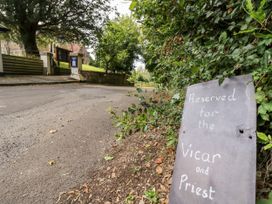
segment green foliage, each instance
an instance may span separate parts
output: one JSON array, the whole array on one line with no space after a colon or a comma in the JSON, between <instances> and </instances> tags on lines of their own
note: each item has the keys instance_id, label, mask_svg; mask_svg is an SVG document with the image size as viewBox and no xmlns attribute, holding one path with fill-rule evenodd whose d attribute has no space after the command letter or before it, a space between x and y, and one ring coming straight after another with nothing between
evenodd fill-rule
<instances>
[{"instance_id":1,"label":"green foliage","mask_svg":"<svg viewBox=\"0 0 272 204\"><path fill-rule=\"evenodd\" d=\"M56 39L60 38L64 41L72 42L73 41L81 42L87 45L95 39L106 19L105 16L109 9L107 0L103 1L99 0L90 1L86 0L10 0L0 0L0 22L12 30L13 36L16 35L18 40L23 43L27 54L32 55L39 55L36 39L37 35L46 37L47 38Z\"/></svg>"},{"instance_id":2,"label":"green foliage","mask_svg":"<svg viewBox=\"0 0 272 204\"><path fill-rule=\"evenodd\" d=\"M157 193L155 188L151 188L153 189L150 189L144 192L144 195L147 200L152 204L154 204L158 203L159 200L158 193Z\"/></svg>"},{"instance_id":3,"label":"green foliage","mask_svg":"<svg viewBox=\"0 0 272 204\"><path fill-rule=\"evenodd\" d=\"M153 93L151 97L149 97L150 92L145 97L142 89L138 89L138 93L137 96L139 97L140 101L139 105L133 105L129 107L127 111L123 111L121 115L116 114L114 111L111 111L115 124L119 129L118 135L116 135L118 139L123 139L131 134L139 131L144 132L159 127L163 130L163 134L166 136L168 146L175 146L177 141L177 130L180 126L181 112L182 105L184 98L183 94L176 94L173 98L167 94L159 93ZM179 96L177 99L177 95Z\"/></svg>"},{"instance_id":4,"label":"green foliage","mask_svg":"<svg viewBox=\"0 0 272 204\"><path fill-rule=\"evenodd\" d=\"M108 70L122 72L130 72L133 68L134 60L138 59L138 55L140 54L139 39L140 34L139 29L137 25L132 18L128 17L121 17L117 19L109 22L106 26L100 39L99 38L99 43L96 49L96 53L98 62L100 62L100 66L104 67L108 72Z\"/></svg>"},{"instance_id":5,"label":"green foliage","mask_svg":"<svg viewBox=\"0 0 272 204\"><path fill-rule=\"evenodd\" d=\"M151 77L148 71L144 70L144 71L133 70L129 79L128 80L133 83L142 82L149 82L151 81Z\"/></svg>"},{"instance_id":6,"label":"green foliage","mask_svg":"<svg viewBox=\"0 0 272 204\"><path fill-rule=\"evenodd\" d=\"M257 204L272 204L272 192L270 192L269 195L268 199L262 199L257 201Z\"/></svg>"},{"instance_id":7,"label":"green foliage","mask_svg":"<svg viewBox=\"0 0 272 204\"><path fill-rule=\"evenodd\" d=\"M70 63L64 62L59 62L59 67L63 69L70 69L69 64Z\"/></svg>"},{"instance_id":8,"label":"green foliage","mask_svg":"<svg viewBox=\"0 0 272 204\"><path fill-rule=\"evenodd\" d=\"M90 60L89 64L90 66L99 67L99 62L98 64L97 60L90 56Z\"/></svg>"},{"instance_id":9,"label":"green foliage","mask_svg":"<svg viewBox=\"0 0 272 204\"><path fill-rule=\"evenodd\" d=\"M263 23L266 18L266 13L264 9L265 4L266 6L267 0L261 0L261 1L257 10L255 12L254 9L254 5L251 0L246 0L246 10L250 15L250 17L254 19L260 23L260 24L264 24Z\"/></svg>"},{"instance_id":10,"label":"green foliage","mask_svg":"<svg viewBox=\"0 0 272 204\"><path fill-rule=\"evenodd\" d=\"M172 90L181 90L185 87L192 84L215 79L219 79L221 83L227 77L244 74L253 74L256 90L256 95L258 107L258 149L258 171L263 175L262 190L258 189L258 196L266 196L271 187L267 184L271 179L271 171L267 170L271 162L272 156L271 152L272 112L272 27L272 0L266 0L255 1L249 0L219 0L207 1L203 0L193 1L175 1L133 0L130 8L133 12L134 16L142 23L143 40L142 51L146 64L147 69L151 72L158 84L165 88ZM171 110L178 106L174 102ZM172 121L181 119L173 116Z\"/></svg>"},{"instance_id":11,"label":"green foliage","mask_svg":"<svg viewBox=\"0 0 272 204\"><path fill-rule=\"evenodd\" d=\"M264 151L271 150L272 148L272 139L270 135L266 135L265 133L258 132L257 135L260 143L264 145L263 148Z\"/></svg>"},{"instance_id":12,"label":"green foliage","mask_svg":"<svg viewBox=\"0 0 272 204\"><path fill-rule=\"evenodd\" d=\"M85 71L100 72L104 73L105 71L105 69L93 66L85 64L82 65L82 70Z\"/></svg>"},{"instance_id":13,"label":"green foliage","mask_svg":"<svg viewBox=\"0 0 272 204\"><path fill-rule=\"evenodd\" d=\"M272 72L272 22L271 18L272 8L272 0L263 0L258 3L254 3L250 0L242 1L228 1L224 0L204 1L182 1L181 5L178 1L161 1L143 0L138 2L133 7L134 15L142 22L145 41L143 48L144 57L148 68L156 78L157 82L169 88L176 89L180 89L191 84L214 79L224 79L225 77L242 74L253 74L257 90L258 114L258 130L267 134L272 131L271 118L272 102L271 104Z\"/></svg>"}]
</instances>

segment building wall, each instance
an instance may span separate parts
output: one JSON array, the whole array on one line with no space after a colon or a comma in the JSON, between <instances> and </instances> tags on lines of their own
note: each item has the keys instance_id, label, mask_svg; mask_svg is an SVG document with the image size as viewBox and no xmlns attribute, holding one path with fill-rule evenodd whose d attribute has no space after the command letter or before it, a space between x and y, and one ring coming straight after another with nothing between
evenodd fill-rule
<instances>
[{"instance_id":1,"label":"building wall","mask_svg":"<svg viewBox=\"0 0 272 204\"><path fill-rule=\"evenodd\" d=\"M24 50L23 45L21 45L11 41L1 40L1 45L2 53L4 54L18 56L26 56L26 54ZM90 53L88 52L86 47L78 44L70 43L66 43L62 44L57 44L53 45L52 43L53 52L54 51L54 47L58 46L58 47L69 50L74 53L79 53L83 54L83 63L85 64L89 64L90 60ZM50 52L51 49L51 45L49 44L49 45L45 46L47 45L39 46L39 48L40 52Z\"/></svg>"},{"instance_id":2,"label":"building wall","mask_svg":"<svg viewBox=\"0 0 272 204\"><path fill-rule=\"evenodd\" d=\"M23 48L23 46L11 41L1 40L1 49L3 54L19 56L25 56L25 52Z\"/></svg>"}]
</instances>

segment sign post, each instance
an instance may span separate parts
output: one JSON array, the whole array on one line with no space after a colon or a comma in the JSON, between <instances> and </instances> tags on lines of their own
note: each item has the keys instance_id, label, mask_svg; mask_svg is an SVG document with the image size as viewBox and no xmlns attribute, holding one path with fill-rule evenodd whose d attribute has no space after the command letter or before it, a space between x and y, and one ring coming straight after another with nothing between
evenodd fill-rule
<instances>
[{"instance_id":1,"label":"sign post","mask_svg":"<svg viewBox=\"0 0 272 204\"><path fill-rule=\"evenodd\" d=\"M80 70L82 70L82 55L80 54L72 54L74 53L70 54L70 61L71 73L71 77L75 79L80 80Z\"/></svg>"},{"instance_id":2,"label":"sign post","mask_svg":"<svg viewBox=\"0 0 272 204\"><path fill-rule=\"evenodd\" d=\"M172 185L170 195L170 204L255 204L256 163L256 104L254 87L251 76L245 75L226 79L220 86L217 80L190 86L187 91L179 140L177 151Z\"/></svg>"}]
</instances>

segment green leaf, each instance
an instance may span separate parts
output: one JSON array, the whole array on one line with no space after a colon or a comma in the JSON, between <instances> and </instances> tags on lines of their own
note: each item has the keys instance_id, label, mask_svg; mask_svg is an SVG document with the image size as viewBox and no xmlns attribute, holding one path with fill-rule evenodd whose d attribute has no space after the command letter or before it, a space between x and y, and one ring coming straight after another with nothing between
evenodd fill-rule
<instances>
[{"instance_id":1,"label":"green leaf","mask_svg":"<svg viewBox=\"0 0 272 204\"><path fill-rule=\"evenodd\" d=\"M258 109L258 113L261 115L263 115L267 113L267 110L264 105L260 105Z\"/></svg>"},{"instance_id":2,"label":"green leaf","mask_svg":"<svg viewBox=\"0 0 272 204\"><path fill-rule=\"evenodd\" d=\"M179 0L178 3L179 1L179 5L182 9L184 6L185 0Z\"/></svg>"},{"instance_id":3,"label":"green leaf","mask_svg":"<svg viewBox=\"0 0 272 204\"><path fill-rule=\"evenodd\" d=\"M264 7L267 2L267 0L262 0L258 9L259 10L263 10Z\"/></svg>"},{"instance_id":4,"label":"green leaf","mask_svg":"<svg viewBox=\"0 0 272 204\"><path fill-rule=\"evenodd\" d=\"M269 115L267 114L261 114L261 118L265 121L269 121Z\"/></svg>"},{"instance_id":5,"label":"green leaf","mask_svg":"<svg viewBox=\"0 0 272 204\"><path fill-rule=\"evenodd\" d=\"M242 34L251 33L255 31L256 30L258 29L256 28L252 28L254 29L248 29L239 31L236 35L238 34Z\"/></svg>"},{"instance_id":6,"label":"green leaf","mask_svg":"<svg viewBox=\"0 0 272 204\"><path fill-rule=\"evenodd\" d=\"M226 32L222 32L219 38L219 41L225 43L227 39L227 33Z\"/></svg>"},{"instance_id":7,"label":"green leaf","mask_svg":"<svg viewBox=\"0 0 272 204\"><path fill-rule=\"evenodd\" d=\"M136 1L138 0L133 0L130 5L129 9L132 11L133 11L135 7L136 7L138 2Z\"/></svg>"},{"instance_id":8,"label":"green leaf","mask_svg":"<svg viewBox=\"0 0 272 204\"><path fill-rule=\"evenodd\" d=\"M177 93L172 97L172 100L176 100L176 101L180 99L180 95L181 94Z\"/></svg>"},{"instance_id":9,"label":"green leaf","mask_svg":"<svg viewBox=\"0 0 272 204\"><path fill-rule=\"evenodd\" d=\"M269 142L269 139L265 133L259 132L258 131L257 136L261 141L265 142Z\"/></svg>"},{"instance_id":10,"label":"green leaf","mask_svg":"<svg viewBox=\"0 0 272 204\"><path fill-rule=\"evenodd\" d=\"M268 102L270 103L264 103L262 106L267 110L265 111L272 112L272 102Z\"/></svg>"},{"instance_id":11,"label":"green leaf","mask_svg":"<svg viewBox=\"0 0 272 204\"><path fill-rule=\"evenodd\" d=\"M258 104L259 104L265 101L266 100L266 96L264 92L262 91L257 90L256 95L256 100Z\"/></svg>"},{"instance_id":12,"label":"green leaf","mask_svg":"<svg viewBox=\"0 0 272 204\"><path fill-rule=\"evenodd\" d=\"M259 38L269 39L272 38L272 34L266 34L260 33L256 33L255 36Z\"/></svg>"},{"instance_id":13,"label":"green leaf","mask_svg":"<svg viewBox=\"0 0 272 204\"><path fill-rule=\"evenodd\" d=\"M246 0L246 7L249 12L252 12L254 8L251 0Z\"/></svg>"},{"instance_id":14,"label":"green leaf","mask_svg":"<svg viewBox=\"0 0 272 204\"><path fill-rule=\"evenodd\" d=\"M266 145L262 148L265 150L266 151L270 149L272 149L272 144L271 143Z\"/></svg>"},{"instance_id":15,"label":"green leaf","mask_svg":"<svg viewBox=\"0 0 272 204\"><path fill-rule=\"evenodd\" d=\"M271 100L272 98L272 90L269 90L267 93L268 96Z\"/></svg>"},{"instance_id":16,"label":"green leaf","mask_svg":"<svg viewBox=\"0 0 272 204\"><path fill-rule=\"evenodd\" d=\"M192 74L195 74L199 72L199 68L197 67L193 67L191 68Z\"/></svg>"}]
</instances>

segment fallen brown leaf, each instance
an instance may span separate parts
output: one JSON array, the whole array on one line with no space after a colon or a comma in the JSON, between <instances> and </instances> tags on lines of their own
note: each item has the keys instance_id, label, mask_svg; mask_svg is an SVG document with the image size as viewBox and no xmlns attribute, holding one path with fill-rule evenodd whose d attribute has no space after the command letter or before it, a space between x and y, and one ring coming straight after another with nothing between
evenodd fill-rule
<instances>
[{"instance_id":1,"label":"fallen brown leaf","mask_svg":"<svg viewBox=\"0 0 272 204\"><path fill-rule=\"evenodd\" d=\"M163 162L163 157L158 157L155 161L156 164L162 164Z\"/></svg>"},{"instance_id":2,"label":"fallen brown leaf","mask_svg":"<svg viewBox=\"0 0 272 204\"><path fill-rule=\"evenodd\" d=\"M163 173L163 170L161 166L157 166L156 171L156 173L160 175L161 174Z\"/></svg>"}]
</instances>

